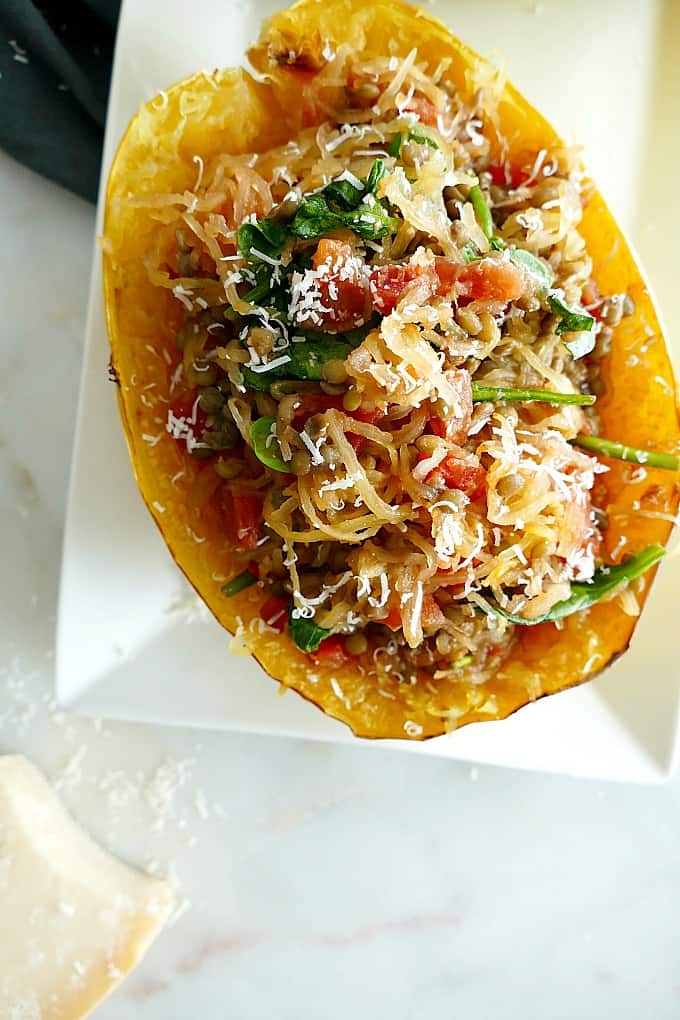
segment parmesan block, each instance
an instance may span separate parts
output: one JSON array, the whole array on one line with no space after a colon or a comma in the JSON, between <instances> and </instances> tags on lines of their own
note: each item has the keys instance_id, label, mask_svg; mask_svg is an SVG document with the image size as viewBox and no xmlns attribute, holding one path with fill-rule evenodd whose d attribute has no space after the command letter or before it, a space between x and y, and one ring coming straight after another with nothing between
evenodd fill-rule
<instances>
[{"instance_id":1,"label":"parmesan block","mask_svg":"<svg viewBox=\"0 0 680 1020\"><path fill-rule=\"evenodd\" d=\"M134 871L102 850L75 824L41 773L21 756L0 756L0 915L3 923L0 938L0 1017L27 1020L73 1020L86 1016L136 965L167 918L174 902L171 884Z\"/></svg>"}]
</instances>

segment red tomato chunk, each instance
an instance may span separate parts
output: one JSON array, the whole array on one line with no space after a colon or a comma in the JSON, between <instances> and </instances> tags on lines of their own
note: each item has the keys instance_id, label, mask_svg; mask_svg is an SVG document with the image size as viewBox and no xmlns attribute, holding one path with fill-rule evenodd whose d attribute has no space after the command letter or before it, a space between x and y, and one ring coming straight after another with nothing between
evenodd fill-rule
<instances>
[{"instance_id":1,"label":"red tomato chunk","mask_svg":"<svg viewBox=\"0 0 680 1020\"><path fill-rule=\"evenodd\" d=\"M339 636L332 635L320 643L316 651L311 653L313 659L320 664L338 668L350 660L351 656L347 651L344 642Z\"/></svg>"},{"instance_id":2,"label":"red tomato chunk","mask_svg":"<svg viewBox=\"0 0 680 1020\"><path fill-rule=\"evenodd\" d=\"M507 303L521 297L524 291L525 282L521 271L511 263L489 258L485 258L471 263L460 270L457 282L460 305L479 300Z\"/></svg>"},{"instance_id":3,"label":"red tomato chunk","mask_svg":"<svg viewBox=\"0 0 680 1020\"><path fill-rule=\"evenodd\" d=\"M289 604L287 599L280 597L273 596L265 601L260 610L260 618L269 626L280 633L284 631L287 623L288 609Z\"/></svg>"},{"instance_id":4,"label":"red tomato chunk","mask_svg":"<svg viewBox=\"0 0 680 1020\"><path fill-rule=\"evenodd\" d=\"M450 453L427 477L427 483L443 488L455 489L462 492L472 500L482 497L486 490L486 470L480 465L469 464ZM421 455L422 460L428 455Z\"/></svg>"},{"instance_id":5,"label":"red tomato chunk","mask_svg":"<svg viewBox=\"0 0 680 1020\"><path fill-rule=\"evenodd\" d=\"M366 292L365 279L360 270L359 260L353 255L351 246L347 243L329 238L321 239L312 260L314 270L326 267L318 282L322 306L331 310L323 318L337 327L338 331L356 326L363 322L366 303Z\"/></svg>"}]
</instances>

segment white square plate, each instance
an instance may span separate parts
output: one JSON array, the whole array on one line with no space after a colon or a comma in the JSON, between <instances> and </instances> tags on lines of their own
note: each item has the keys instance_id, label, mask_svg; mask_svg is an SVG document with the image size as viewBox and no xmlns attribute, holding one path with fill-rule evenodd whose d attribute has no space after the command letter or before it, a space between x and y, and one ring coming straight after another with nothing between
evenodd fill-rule
<instances>
[{"instance_id":1,"label":"white square plate","mask_svg":"<svg viewBox=\"0 0 680 1020\"><path fill-rule=\"evenodd\" d=\"M107 381L108 348L102 309L100 258L95 252L82 381L65 537L58 631L57 692L60 703L81 712L119 718L342 741L353 740L346 729L292 693L278 698L277 688L252 661L230 655L227 635L207 613L188 601L187 590L136 490L120 425L113 386ZM651 205L659 186L650 183L647 167L669 165L674 106L679 100L672 50L662 48L680 22L678 5L622 0L615 8L582 0L535 3L501 0L459 0L429 6L465 40L483 52L495 45L515 82L550 116L566 136L585 143L589 163L618 216L639 243L670 320L675 308L672 276L663 246L680 233L680 210ZM387 745L462 759L616 779L656 782L670 773L675 755L679 692L677 660L669 626L680 574L680 559L664 564L631 651L604 676L587 686L538 702L503 722L472 726L424 744ZM139 103L198 68L237 65L263 18L277 6L269 0L253 4L198 0L188 18L186 5L166 0L127 1L121 15L104 154L105 174L117 144Z\"/></svg>"}]
</instances>

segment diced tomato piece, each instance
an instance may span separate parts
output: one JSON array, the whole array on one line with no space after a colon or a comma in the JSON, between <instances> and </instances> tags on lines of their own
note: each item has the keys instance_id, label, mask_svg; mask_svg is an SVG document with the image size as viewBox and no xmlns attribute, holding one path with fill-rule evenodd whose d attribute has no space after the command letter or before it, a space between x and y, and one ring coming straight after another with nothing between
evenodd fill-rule
<instances>
[{"instance_id":1,"label":"diced tomato piece","mask_svg":"<svg viewBox=\"0 0 680 1020\"><path fill-rule=\"evenodd\" d=\"M315 662L331 667L338 668L342 666L351 659L351 655L347 650L344 641L338 635L331 635L320 643L316 651L312 652L311 655Z\"/></svg>"},{"instance_id":2,"label":"diced tomato piece","mask_svg":"<svg viewBox=\"0 0 680 1020\"><path fill-rule=\"evenodd\" d=\"M313 268L325 270L317 282L323 307L330 309L329 314L320 316L327 322L335 325L339 331L344 328L351 328L363 322L366 305L366 284L359 260L348 243L329 238L322 238L312 259Z\"/></svg>"},{"instance_id":3,"label":"diced tomato piece","mask_svg":"<svg viewBox=\"0 0 680 1020\"><path fill-rule=\"evenodd\" d=\"M227 514L227 521L233 530L234 543L243 549L251 550L257 547L259 541L262 537L262 502L259 496L251 493L230 493L230 507L225 507ZM228 515L231 508L231 517Z\"/></svg>"},{"instance_id":4,"label":"diced tomato piece","mask_svg":"<svg viewBox=\"0 0 680 1020\"><path fill-rule=\"evenodd\" d=\"M446 418L435 415L429 419L429 426L431 433L457 444L462 444L466 440L473 413L473 403L471 382L468 371L464 369L447 370L446 376L453 389L457 414L451 410Z\"/></svg>"},{"instance_id":5,"label":"diced tomato piece","mask_svg":"<svg viewBox=\"0 0 680 1020\"><path fill-rule=\"evenodd\" d=\"M387 617L378 621L387 627L394 632L402 627L402 619L400 610L396 607L392 607L389 612Z\"/></svg>"},{"instance_id":6,"label":"diced tomato piece","mask_svg":"<svg viewBox=\"0 0 680 1020\"><path fill-rule=\"evenodd\" d=\"M461 491L473 501L486 493L486 470L480 465L469 464L449 453L444 461L427 476L427 482L438 487L455 489ZM419 454L419 460L426 459L427 455Z\"/></svg>"},{"instance_id":7,"label":"diced tomato piece","mask_svg":"<svg viewBox=\"0 0 680 1020\"><path fill-rule=\"evenodd\" d=\"M420 122L427 125L436 127L438 123L437 114L437 110L433 103L427 98L421 95L415 95L409 101L405 109L416 114Z\"/></svg>"},{"instance_id":8,"label":"diced tomato piece","mask_svg":"<svg viewBox=\"0 0 680 1020\"><path fill-rule=\"evenodd\" d=\"M369 282L369 292L375 309L382 315L389 315L399 302L406 287L416 279L426 280L430 298L436 295L445 295L450 292L458 276L459 267L448 259L437 257L434 266L417 267L406 263L380 266L373 270Z\"/></svg>"},{"instance_id":9,"label":"diced tomato piece","mask_svg":"<svg viewBox=\"0 0 680 1020\"><path fill-rule=\"evenodd\" d=\"M366 409L360 408L352 412L344 412L361 423L375 424L384 416L384 412L376 408ZM346 436L357 454L368 440L365 436L347 431Z\"/></svg>"},{"instance_id":10,"label":"diced tomato piece","mask_svg":"<svg viewBox=\"0 0 680 1020\"><path fill-rule=\"evenodd\" d=\"M525 282L521 271L512 263L490 258L485 258L471 263L460 270L457 283L458 291L458 303L462 305L477 300L507 303L520 297L524 293Z\"/></svg>"},{"instance_id":11,"label":"diced tomato piece","mask_svg":"<svg viewBox=\"0 0 680 1020\"><path fill-rule=\"evenodd\" d=\"M177 418L183 418L190 422L194 435L197 440L201 438L206 427L207 415L197 402L198 395L198 389L185 391L174 398L170 405L170 409L173 415Z\"/></svg>"},{"instance_id":12,"label":"diced tomato piece","mask_svg":"<svg viewBox=\"0 0 680 1020\"><path fill-rule=\"evenodd\" d=\"M593 279L589 279L583 288L581 298L581 302L584 307L591 306L598 303L602 300L602 296L596 283Z\"/></svg>"},{"instance_id":13,"label":"diced tomato piece","mask_svg":"<svg viewBox=\"0 0 680 1020\"><path fill-rule=\"evenodd\" d=\"M490 176L492 184L502 187L507 186L506 171L506 166L498 164L494 164L487 167L487 171Z\"/></svg>"},{"instance_id":14,"label":"diced tomato piece","mask_svg":"<svg viewBox=\"0 0 680 1020\"><path fill-rule=\"evenodd\" d=\"M352 412L345 412L351 417L363 423L372 424L376 424L380 419L384 417L386 412L377 408L366 408L360 407Z\"/></svg>"},{"instance_id":15,"label":"diced tomato piece","mask_svg":"<svg viewBox=\"0 0 680 1020\"><path fill-rule=\"evenodd\" d=\"M594 317L599 319L601 316L601 308L604 298L595 281L591 278L583 288L581 298L581 303Z\"/></svg>"},{"instance_id":16,"label":"diced tomato piece","mask_svg":"<svg viewBox=\"0 0 680 1020\"><path fill-rule=\"evenodd\" d=\"M513 189L517 189L531 178L536 161L537 154L535 150L524 150L515 154L512 161L501 164L493 164L486 168L491 177L492 183L502 187L509 187Z\"/></svg>"},{"instance_id":17,"label":"diced tomato piece","mask_svg":"<svg viewBox=\"0 0 680 1020\"><path fill-rule=\"evenodd\" d=\"M435 269L438 279L437 293L441 295L445 295L451 290L457 279L460 271L458 264L438 255L435 259Z\"/></svg>"},{"instance_id":18,"label":"diced tomato piece","mask_svg":"<svg viewBox=\"0 0 680 1020\"><path fill-rule=\"evenodd\" d=\"M423 598L421 612L421 624L424 629L433 629L441 626L446 623L446 618L439 605L431 594L425 594Z\"/></svg>"},{"instance_id":19,"label":"diced tomato piece","mask_svg":"<svg viewBox=\"0 0 680 1020\"><path fill-rule=\"evenodd\" d=\"M417 272L414 267L404 264L379 266L372 271L369 282L369 292L375 309L382 315L389 315L397 305L406 286L416 278Z\"/></svg>"},{"instance_id":20,"label":"diced tomato piece","mask_svg":"<svg viewBox=\"0 0 680 1020\"><path fill-rule=\"evenodd\" d=\"M490 174L492 183L501 187L508 187L512 189L517 189L530 178L533 162L529 165L524 164L490 165L486 170Z\"/></svg>"},{"instance_id":21,"label":"diced tomato piece","mask_svg":"<svg viewBox=\"0 0 680 1020\"><path fill-rule=\"evenodd\" d=\"M473 465L467 464L450 455L449 455L438 470L441 471L447 487L456 489L463 492L472 500L477 499L486 492L486 470L480 465Z\"/></svg>"},{"instance_id":22,"label":"diced tomato piece","mask_svg":"<svg viewBox=\"0 0 680 1020\"><path fill-rule=\"evenodd\" d=\"M198 392L196 389L185 391L177 396L172 402L169 410L175 419L180 419L186 423L187 429L178 429L180 433L177 437L177 441L184 445L189 449L191 444L188 436L192 435L196 442L200 443L206 430L207 415L197 402Z\"/></svg>"},{"instance_id":23,"label":"diced tomato piece","mask_svg":"<svg viewBox=\"0 0 680 1020\"><path fill-rule=\"evenodd\" d=\"M287 622L289 603L287 599L282 597L272 596L265 601L260 610L260 618L269 626L280 633L285 630Z\"/></svg>"}]
</instances>

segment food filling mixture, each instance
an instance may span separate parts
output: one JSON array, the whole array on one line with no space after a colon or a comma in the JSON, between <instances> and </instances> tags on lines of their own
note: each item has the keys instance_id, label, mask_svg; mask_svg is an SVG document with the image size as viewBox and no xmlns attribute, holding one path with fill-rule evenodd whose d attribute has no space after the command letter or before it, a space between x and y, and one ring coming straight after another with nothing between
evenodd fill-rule
<instances>
[{"instance_id":1,"label":"food filling mixture","mask_svg":"<svg viewBox=\"0 0 680 1020\"><path fill-rule=\"evenodd\" d=\"M465 675L481 682L498 668L521 626L559 619L604 597L622 598L635 613L635 594L625 584L655 562L663 550L653 546L618 567L603 567L599 550L606 517L596 506L597 476L606 469L593 453L675 468L675 457L635 450L598 436L597 395L603 391L598 369L618 322L634 310L628 294L602 295L591 278L591 262L578 228L589 187L571 150L529 151L511 160L496 128L497 81L481 83L473 104L467 104L442 80L446 67L426 76L414 50L405 61L387 57L360 63L342 47L301 86L301 102L311 125L286 144L266 152L195 160L197 177L193 192L130 199L157 208L162 228L147 264L153 285L170 289L184 310L176 340L183 359L173 378L166 430L195 458L205 461L196 496L220 505L227 541L243 553L243 571L223 586L226 598L257 582L267 589L262 625L284 631L311 657L340 667L353 656L371 676L386 673L408 683L424 670L433 681Z\"/></svg>"}]
</instances>

